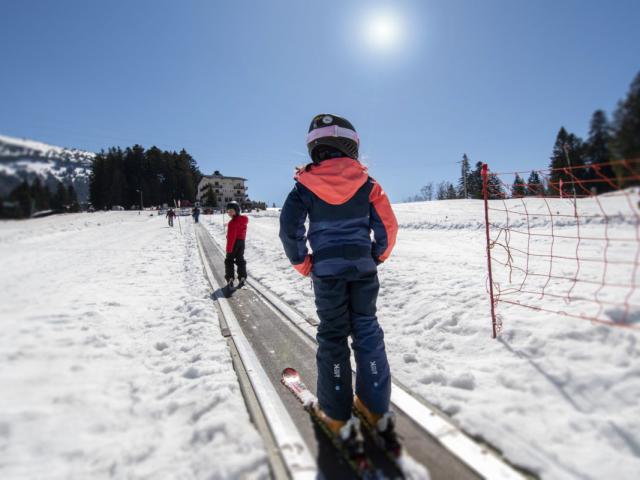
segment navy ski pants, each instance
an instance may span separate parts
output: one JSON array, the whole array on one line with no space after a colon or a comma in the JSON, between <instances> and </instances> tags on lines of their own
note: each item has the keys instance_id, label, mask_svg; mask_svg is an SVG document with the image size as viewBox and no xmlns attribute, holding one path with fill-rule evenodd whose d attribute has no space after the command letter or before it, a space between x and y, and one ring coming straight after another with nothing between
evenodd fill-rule
<instances>
[{"instance_id":1,"label":"navy ski pants","mask_svg":"<svg viewBox=\"0 0 640 480\"><path fill-rule=\"evenodd\" d=\"M356 378L356 393L363 402L372 412L382 414L389 410L391 386L391 377L384 344L384 335L376 317L376 303L379 287L377 272L365 274L355 273L347 277L331 278L313 276L313 282L317 311L320 321L317 332L318 348L316 357L318 374L317 387L319 406L330 417L339 420L349 420L351 413L353 396L349 346L347 340L350 335L357 367Z\"/></svg>"}]
</instances>

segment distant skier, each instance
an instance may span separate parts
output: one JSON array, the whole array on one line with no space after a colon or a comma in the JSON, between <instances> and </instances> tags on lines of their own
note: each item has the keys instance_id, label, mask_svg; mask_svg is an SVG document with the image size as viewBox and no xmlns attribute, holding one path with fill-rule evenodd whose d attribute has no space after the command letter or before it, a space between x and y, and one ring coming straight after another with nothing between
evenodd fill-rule
<instances>
[{"instance_id":1,"label":"distant skier","mask_svg":"<svg viewBox=\"0 0 640 480\"><path fill-rule=\"evenodd\" d=\"M171 208L167 211L166 216L168 219L168 223L170 227L173 227L174 225L174 219L176 215L173 209Z\"/></svg>"},{"instance_id":2,"label":"distant skier","mask_svg":"<svg viewBox=\"0 0 640 480\"><path fill-rule=\"evenodd\" d=\"M296 270L303 275L312 277L317 311L320 321L317 332L317 379L318 415L349 448L363 444L357 421L351 414L354 406L377 430L391 451L400 447L394 429L394 418L389 409L391 380L382 331L376 317L376 302L379 289L377 266L389 257L396 240L397 222L386 194L358 160L359 138L351 122L336 115L320 114L313 118L307 135L307 144L312 163L298 170L295 177L296 183L286 200L280 215L280 237L286 254ZM354 399L348 340L351 334L357 372ZM313 254L308 254L307 235ZM309 216L309 230L304 229ZM372 230L374 237L373 243L370 236Z\"/></svg>"},{"instance_id":3,"label":"distant skier","mask_svg":"<svg viewBox=\"0 0 640 480\"><path fill-rule=\"evenodd\" d=\"M248 217L240 214L240 207L237 202L233 201L226 204L227 212L231 219L227 226L227 239L225 265L225 278L229 286L233 286L234 274L234 262L237 267L237 273L240 286L244 284L247 275L246 268L246 262L244 258L245 243L248 221Z\"/></svg>"},{"instance_id":4,"label":"distant skier","mask_svg":"<svg viewBox=\"0 0 640 480\"><path fill-rule=\"evenodd\" d=\"M195 224L199 222L200 211L199 207L196 206L192 211L192 216L194 220Z\"/></svg>"}]
</instances>

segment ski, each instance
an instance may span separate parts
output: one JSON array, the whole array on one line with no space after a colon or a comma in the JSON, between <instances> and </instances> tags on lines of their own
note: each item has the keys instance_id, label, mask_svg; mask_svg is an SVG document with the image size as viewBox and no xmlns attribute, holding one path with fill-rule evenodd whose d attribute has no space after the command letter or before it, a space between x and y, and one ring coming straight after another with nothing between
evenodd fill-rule
<instances>
[{"instance_id":1,"label":"ski","mask_svg":"<svg viewBox=\"0 0 640 480\"><path fill-rule=\"evenodd\" d=\"M369 458L363 453L351 454L345 447L337 435L333 433L319 417L316 412L315 407L317 403L317 398L302 381L298 372L292 368L285 368L282 373L281 382L299 401L310 415L315 424L319 426L321 431L328 437L334 447L341 455L357 476L359 478L366 480L377 478Z\"/></svg>"}]
</instances>

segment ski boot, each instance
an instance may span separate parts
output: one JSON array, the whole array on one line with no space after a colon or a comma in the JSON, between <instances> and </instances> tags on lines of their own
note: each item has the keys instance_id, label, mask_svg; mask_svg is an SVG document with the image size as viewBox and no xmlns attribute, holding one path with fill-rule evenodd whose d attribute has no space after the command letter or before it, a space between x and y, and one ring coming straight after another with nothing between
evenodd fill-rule
<instances>
[{"instance_id":1,"label":"ski boot","mask_svg":"<svg viewBox=\"0 0 640 480\"><path fill-rule=\"evenodd\" d=\"M365 456L364 441L360 428L360 420L356 417L352 417L347 421L336 420L326 415L319 407L316 403L313 407L315 414L320 422L322 422L328 431L334 438L334 443L336 447L344 451L345 456L359 468L364 469L370 468L367 457Z\"/></svg>"},{"instance_id":2,"label":"ski boot","mask_svg":"<svg viewBox=\"0 0 640 480\"><path fill-rule=\"evenodd\" d=\"M402 448L395 430L395 413L391 411L381 414L376 414L370 411L359 398L355 395L353 406L357 416L361 418L366 427L371 433L378 447L385 451L393 457L398 458L401 454Z\"/></svg>"},{"instance_id":3,"label":"ski boot","mask_svg":"<svg viewBox=\"0 0 640 480\"><path fill-rule=\"evenodd\" d=\"M246 281L246 277L239 277L238 282L238 288L242 288L245 285Z\"/></svg>"},{"instance_id":4,"label":"ski boot","mask_svg":"<svg viewBox=\"0 0 640 480\"><path fill-rule=\"evenodd\" d=\"M365 456L364 443L360 428L360 420L353 416L351 419L342 426L338 432L338 437L340 442L347 453L348 457L352 459L359 465L369 463Z\"/></svg>"},{"instance_id":5,"label":"ski boot","mask_svg":"<svg viewBox=\"0 0 640 480\"><path fill-rule=\"evenodd\" d=\"M329 440L340 455L359 478L366 480L379 477L373 477L373 465L365 451L363 438L359 426L360 421L354 417L347 421L336 420L328 416L319 408L318 400L302 381L298 372L291 368L285 368L282 374L281 382L302 404L311 417L314 423Z\"/></svg>"}]
</instances>

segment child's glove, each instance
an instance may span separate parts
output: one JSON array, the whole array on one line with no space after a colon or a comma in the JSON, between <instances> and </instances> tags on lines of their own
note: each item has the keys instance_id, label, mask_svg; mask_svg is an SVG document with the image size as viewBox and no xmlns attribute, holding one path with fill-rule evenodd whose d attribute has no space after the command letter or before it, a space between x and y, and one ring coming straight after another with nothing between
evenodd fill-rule
<instances>
[{"instance_id":1,"label":"child's glove","mask_svg":"<svg viewBox=\"0 0 640 480\"><path fill-rule=\"evenodd\" d=\"M293 266L301 275L305 276L309 276L310 273L313 265L313 260L312 255L306 255L305 259L302 263L293 265Z\"/></svg>"},{"instance_id":2,"label":"child's glove","mask_svg":"<svg viewBox=\"0 0 640 480\"><path fill-rule=\"evenodd\" d=\"M375 255L376 247L376 243L372 241L371 255L376 265L379 265L384 262L383 261L379 259L379 257Z\"/></svg>"}]
</instances>

